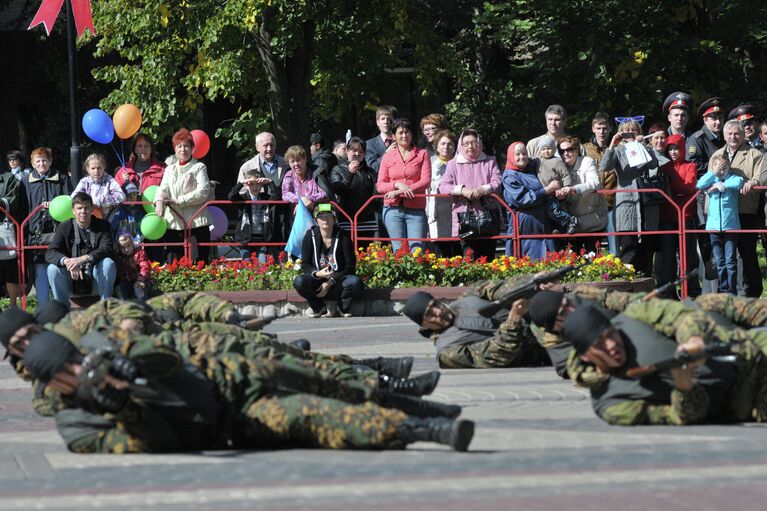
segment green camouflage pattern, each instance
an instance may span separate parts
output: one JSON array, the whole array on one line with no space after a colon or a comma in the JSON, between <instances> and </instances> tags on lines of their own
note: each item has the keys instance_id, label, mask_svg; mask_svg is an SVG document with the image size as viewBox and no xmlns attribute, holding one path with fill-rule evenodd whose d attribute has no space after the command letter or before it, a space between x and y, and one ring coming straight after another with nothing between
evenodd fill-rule
<instances>
[{"instance_id":1,"label":"green camouflage pattern","mask_svg":"<svg viewBox=\"0 0 767 511\"><path fill-rule=\"evenodd\" d=\"M667 405L652 404L644 400L637 400L625 401L607 408L603 413L602 418L608 423L618 425L637 425L641 424L670 425L684 425L700 422L706 415L709 405L709 397L705 390L699 385L694 385L691 390L686 392L675 389L671 391L671 403Z\"/></svg>"},{"instance_id":2,"label":"green camouflage pattern","mask_svg":"<svg viewBox=\"0 0 767 511\"><path fill-rule=\"evenodd\" d=\"M767 326L767 300L763 300L759 298L751 298L735 296L728 293L718 293L716 294L706 294L696 297L695 302L704 310L720 314L739 326L749 328Z\"/></svg>"},{"instance_id":3,"label":"green camouflage pattern","mask_svg":"<svg viewBox=\"0 0 767 511\"><path fill-rule=\"evenodd\" d=\"M369 400L374 397L369 389L354 388L336 380L310 371L299 372L276 361L252 361L235 352L202 358L197 362L206 376L216 386L221 412L217 432L212 438L228 437L234 448L247 448L287 446L372 449L401 448L405 445L397 436L397 427L408 417L399 410L382 408ZM67 444L70 450L81 453L100 452L118 453L137 452L166 452L174 450L173 432L165 420L146 408L132 401L119 414L103 416L89 428L80 420L78 435ZM129 350L132 360L138 352L145 358L152 358L155 345L137 340ZM158 370L172 362L161 351L154 365ZM57 416L60 429L68 426ZM215 448L217 445L202 445L198 448Z\"/></svg>"},{"instance_id":4,"label":"green camouflage pattern","mask_svg":"<svg viewBox=\"0 0 767 511\"><path fill-rule=\"evenodd\" d=\"M146 304L155 309L173 312L184 319L194 321L227 323L232 316L239 317L239 313L232 303L209 294L191 291L181 291L163 294L149 299Z\"/></svg>"},{"instance_id":5,"label":"green camouflage pattern","mask_svg":"<svg viewBox=\"0 0 767 511\"><path fill-rule=\"evenodd\" d=\"M640 302L647 293L641 292L635 293L611 290L583 284L579 284L572 287L570 292L582 298L589 299L599 304L609 310L620 313L624 311L630 305L634 303Z\"/></svg>"},{"instance_id":6,"label":"green camouflage pattern","mask_svg":"<svg viewBox=\"0 0 767 511\"><path fill-rule=\"evenodd\" d=\"M528 336L523 331L527 329L519 322L503 322L497 330L494 336L484 341L448 346L440 351L437 356L440 368L490 368L509 367L518 363Z\"/></svg>"}]
</instances>

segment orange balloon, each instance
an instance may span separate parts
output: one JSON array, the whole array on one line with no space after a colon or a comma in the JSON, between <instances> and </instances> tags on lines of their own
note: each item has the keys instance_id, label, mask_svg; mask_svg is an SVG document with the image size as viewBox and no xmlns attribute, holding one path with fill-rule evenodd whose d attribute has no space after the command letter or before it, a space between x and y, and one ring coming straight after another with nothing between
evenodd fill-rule
<instances>
[{"instance_id":1,"label":"orange balloon","mask_svg":"<svg viewBox=\"0 0 767 511\"><path fill-rule=\"evenodd\" d=\"M124 139L130 138L140 129L142 118L141 113L137 107L131 104L124 104L118 107L113 116L113 121L115 132L119 138Z\"/></svg>"}]
</instances>

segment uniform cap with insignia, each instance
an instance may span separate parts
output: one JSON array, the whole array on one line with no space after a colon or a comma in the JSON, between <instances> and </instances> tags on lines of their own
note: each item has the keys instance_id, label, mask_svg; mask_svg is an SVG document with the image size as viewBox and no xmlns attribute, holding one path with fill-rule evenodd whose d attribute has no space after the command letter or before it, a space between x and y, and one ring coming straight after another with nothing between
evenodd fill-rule
<instances>
[{"instance_id":1,"label":"uniform cap with insignia","mask_svg":"<svg viewBox=\"0 0 767 511\"><path fill-rule=\"evenodd\" d=\"M757 110L755 106L749 103L739 105L729 113L728 119L731 120L735 119L742 123L745 123L749 121L754 119L757 115Z\"/></svg>"},{"instance_id":2,"label":"uniform cap with insignia","mask_svg":"<svg viewBox=\"0 0 767 511\"><path fill-rule=\"evenodd\" d=\"M701 104L698 110L698 115L705 118L705 117L715 115L724 115L724 110L722 104L722 98L718 97L714 97L708 99Z\"/></svg>"},{"instance_id":3,"label":"uniform cap with insignia","mask_svg":"<svg viewBox=\"0 0 767 511\"><path fill-rule=\"evenodd\" d=\"M670 109L677 108L689 110L692 110L693 106L693 101L691 95L687 93L679 91L671 94L664 101L662 109L665 114L668 114Z\"/></svg>"}]
</instances>

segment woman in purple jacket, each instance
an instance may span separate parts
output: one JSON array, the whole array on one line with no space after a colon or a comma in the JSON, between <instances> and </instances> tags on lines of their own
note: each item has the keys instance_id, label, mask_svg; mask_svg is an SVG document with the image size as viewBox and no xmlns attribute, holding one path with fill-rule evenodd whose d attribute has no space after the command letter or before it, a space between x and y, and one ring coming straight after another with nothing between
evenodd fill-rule
<instances>
[{"instance_id":1,"label":"woman in purple jacket","mask_svg":"<svg viewBox=\"0 0 767 511\"><path fill-rule=\"evenodd\" d=\"M329 200L324 192L313 178L307 164L306 151L300 146L295 145L288 148L284 155L284 158L290 168L283 178L282 183L282 199L297 206L300 199L310 211L312 211L317 203L325 200ZM295 215L295 206L293 212Z\"/></svg>"},{"instance_id":2,"label":"woman in purple jacket","mask_svg":"<svg viewBox=\"0 0 767 511\"><path fill-rule=\"evenodd\" d=\"M439 191L443 194L449 194L453 197L452 210L452 236L458 236L459 230L458 214L470 209L476 211L482 211L489 207L494 208L498 206L492 198L482 200L483 197L496 191L501 186L501 177L495 158L484 153L479 133L473 129L466 129L461 134L458 141L456 157L448 162L446 170L440 182ZM475 258L486 257L488 261L495 257L497 241L492 239L465 239L463 243L464 254L469 247L474 253Z\"/></svg>"}]
</instances>

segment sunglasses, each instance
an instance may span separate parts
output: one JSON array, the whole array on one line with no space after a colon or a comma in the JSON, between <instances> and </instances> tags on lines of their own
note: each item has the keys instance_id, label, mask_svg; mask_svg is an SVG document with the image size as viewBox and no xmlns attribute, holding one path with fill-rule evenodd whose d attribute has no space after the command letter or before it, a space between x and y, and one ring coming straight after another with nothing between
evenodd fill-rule
<instances>
[{"instance_id":1,"label":"sunglasses","mask_svg":"<svg viewBox=\"0 0 767 511\"><path fill-rule=\"evenodd\" d=\"M626 117L616 117L614 118L617 124L621 124L632 121L638 123L641 127L645 119L645 116L641 115L640 116Z\"/></svg>"},{"instance_id":2,"label":"sunglasses","mask_svg":"<svg viewBox=\"0 0 767 511\"><path fill-rule=\"evenodd\" d=\"M561 153L574 152L576 151L576 148L572 147L569 147L565 148L560 148L560 151Z\"/></svg>"}]
</instances>

